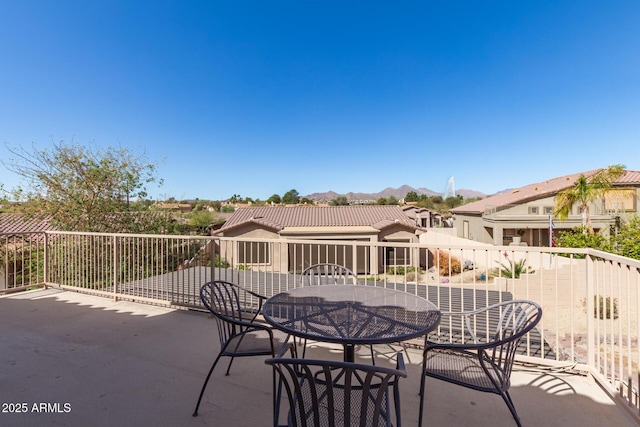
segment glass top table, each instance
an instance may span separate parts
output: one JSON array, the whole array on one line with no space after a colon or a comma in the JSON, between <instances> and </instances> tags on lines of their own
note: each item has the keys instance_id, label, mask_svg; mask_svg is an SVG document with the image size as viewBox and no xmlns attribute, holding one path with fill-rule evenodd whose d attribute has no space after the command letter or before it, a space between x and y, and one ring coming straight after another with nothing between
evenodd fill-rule
<instances>
[{"instance_id":1,"label":"glass top table","mask_svg":"<svg viewBox=\"0 0 640 427\"><path fill-rule=\"evenodd\" d=\"M355 361L354 346L361 344L379 344L403 341L425 335L437 326L440 320L440 312L434 304L421 297L398 290L362 285L322 285L297 288L280 293L267 300L262 308L262 313L266 321L275 327L296 336L308 339L343 344L345 351L343 360L351 362Z\"/></svg>"}]
</instances>

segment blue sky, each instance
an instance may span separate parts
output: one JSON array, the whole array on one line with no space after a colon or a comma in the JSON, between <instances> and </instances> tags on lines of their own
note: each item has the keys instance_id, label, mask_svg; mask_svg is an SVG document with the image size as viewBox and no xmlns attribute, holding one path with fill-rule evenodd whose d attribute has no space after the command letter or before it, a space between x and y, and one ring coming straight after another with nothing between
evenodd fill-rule
<instances>
[{"instance_id":1,"label":"blue sky","mask_svg":"<svg viewBox=\"0 0 640 427\"><path fill-rule=\"evenodd\" d=\"M117 145L145 154L149 160L161 162L158 174L166 182L161 188L150 188L152 197L225 199L234 194L263 199L295 189L302 195L317 192L372 192L405 184L443 192L450 175L458 187L490 193L567 174L622 163L634 171L640 168L640 1L390 1L272 0L250 1L54 1L3 0L0 5L0 141L28 148L33 141L40 149L60 139L95 146ZM18 185L20 180L0 164L0 181L7 189ZM0 155L7 162L10 157L2 143Z\"/></svg>"}]
</instances>

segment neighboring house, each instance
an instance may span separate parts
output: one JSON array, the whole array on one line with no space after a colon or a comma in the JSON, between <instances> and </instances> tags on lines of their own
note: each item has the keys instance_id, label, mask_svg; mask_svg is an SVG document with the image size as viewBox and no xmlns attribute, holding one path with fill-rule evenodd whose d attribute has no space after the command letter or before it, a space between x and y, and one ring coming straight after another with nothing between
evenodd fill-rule
<instances>
[{"instance_id":1,"label":"neighboring house","mask_svg":"<svg viewBox=\"0 0 640 427\"><path fill-rule=\"evenodd\" d=\"M451 209L458 236L484 243L491 243L495 245L506 245L515 244L546 247L550 245L550 229L555 198L560 191L573 186L580 175L590 176L599 170L593 170L560 177L510 190L464 205ZM616 190L593 202L590 206L589 211L594 230L608 232L612 226L629 215L638 214L638 198L640 194L640 171L625 171L624 175L612 184L612 190ZM565 222L553 218L554 234L563 229L568 230L582 224L582 213L576 204Z\"/></svg>"},{"instance_id":2,"label":"neighboring house","mask_svg":"<svg viewBox=\"0 0 640 427\"><path fill-rule=\"evenodd\" d=\"M0 213L0 234L10 233L9 234L17 233L50 231L54 229L50 222L50 217L44 217L44 218L28 216L24 214L10 213ZM38 236L34 236L34 238L39 238Z\"/></svg>"},{"instance_id":3,"label":"neighboring house","mask_svg":"<svg viewBox=\"0 0 640 427\"><path fill-rule=\"evenodd\" d=\"M445 223L441 214L437 212L433 212L423 207L420 207L410 203L402 207L403 212L410 218L414 220L416 225L420 227L427 228L435 228L444 227Z\"/></svg>"},{"instance_id":4,"label":"neighboring house","mask_svg":"<svg viewBox=\"0 0 640 427\"><path fill-rule=\"evenodd\" d=\"M260 206L238 209L215 234L219 236L228 237L317 240L335 240L377 242L398 242L413 243L418 242L418 235L427 230L415 225L415 220L408 217L399 206L367 205L369 206ZM411 263L410 251L400 254L391 248L386 248L383 253L371 253L364 247L358 247L357 254L345 253L351 251L353 247L323 245L323 250L304 250L302 245L292 245L294 254L275 250L268 243L256 242L242 243L221 241L221 254L231 254L236 263L249 266L270 264L277 265L284 271L299 272L309 265L321 262L339 262L361 274L374 269L380 270L385 265L405 265Z\"/></svg>"}]
</instances>

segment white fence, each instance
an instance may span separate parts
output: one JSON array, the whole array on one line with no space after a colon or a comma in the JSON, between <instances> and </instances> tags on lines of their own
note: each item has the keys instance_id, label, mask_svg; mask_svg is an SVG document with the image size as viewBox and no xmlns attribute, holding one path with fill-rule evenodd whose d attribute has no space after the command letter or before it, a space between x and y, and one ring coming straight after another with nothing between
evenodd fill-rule
<instances>
[{"instance_id":1,"label":"white fence","mask_svg":"<svg viewBox=\"0 0 640 427\"><path fill-rule=\"evenodd\" d=\"M198 295L200 286L211 279L232 281L264 295L269 296L298 285L301 269L316 262L333 262L344 265L357 273L360 284L398 289L428 298L444 310L469 309L509 299L530 299L543 306L543 320L525 342L521 352L522 360L588 370L607 388L618 395L621 403L640 411L637 389L639 381L638 328L640 324L640 262L589 249L566 249L511 246L507 247L352 241L241 239L193 236L140 235L57 232L42 233L0 234L0 292L16 291L38 286L53 286L120 299L191 308L202 308Z\"/></svg>"}]
</instances>

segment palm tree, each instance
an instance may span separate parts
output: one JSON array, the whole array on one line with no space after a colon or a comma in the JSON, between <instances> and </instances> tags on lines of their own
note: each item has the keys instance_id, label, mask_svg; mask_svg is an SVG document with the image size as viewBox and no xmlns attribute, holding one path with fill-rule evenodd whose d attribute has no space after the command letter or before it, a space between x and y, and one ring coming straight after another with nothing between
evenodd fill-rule
<instances>
[{"instance_id":1,"label":"palm tree","mask_svg":"<svg viewBox=\"0 0 640 427\"><path fill-rule=\"evenodd\" d=\"M578 204L582 213L582 225L585 233L593 233L593 229L589 212L589 204L606 193L611 189L612 183L624 174L625 165L620 164L616 164L600 170L587 178L582 173L574 185L559 192L556 197L553 213L554 217L560 220L564 220L568 217L571 210L575 204Z\"/></svg>"}]
</instances>

